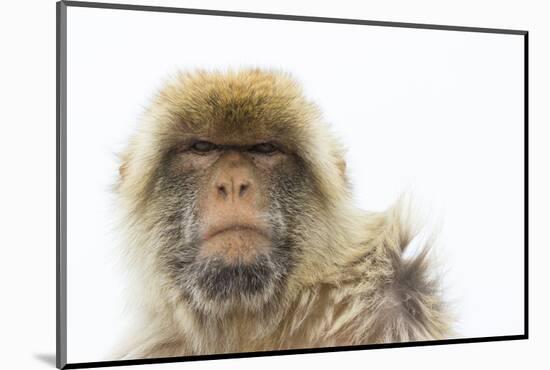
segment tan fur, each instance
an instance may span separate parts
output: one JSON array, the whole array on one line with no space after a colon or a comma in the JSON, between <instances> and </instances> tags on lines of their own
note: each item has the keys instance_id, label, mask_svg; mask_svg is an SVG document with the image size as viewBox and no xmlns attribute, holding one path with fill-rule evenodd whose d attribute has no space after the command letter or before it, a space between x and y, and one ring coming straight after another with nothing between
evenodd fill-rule
<instances>
[{"instance_id":1,"label":"tan fur","mask_svg":"<svg viewBox=\"0 0 550 370\"><path fill-rule=\"evenodd\" d=\"M413 229L413 216L408 201L402 199L384 213L366 213L354 207L345 173L344 151L313 104L307 101L295 81L287 75L279 72L256 70L244 70L236 72L199 72L179 75L168 83L155 98L121 158L121 180L117 186L126 238L126 254L132 273L131 280L136 283L133 305L141 315L135 331L117 355L123 359L334 346L441 339L449 335L449 319L441 299L437 281L432 278L426 251L407 261L401 255L418 230ZM259 137L284 137L311 168L324 201L304 210L303 254L288 280L284 295L273 309L262 311L247 309L229 314L206 317L197 314L180 293L158 270L159 239L151 226L155 218L162 217L163 209L152 209L145 200L151 190L149 181L163 157L159 149L167 147L189 135L212 134L212 131L238 143L252 142Z\"/></svg>"}]
</instances>

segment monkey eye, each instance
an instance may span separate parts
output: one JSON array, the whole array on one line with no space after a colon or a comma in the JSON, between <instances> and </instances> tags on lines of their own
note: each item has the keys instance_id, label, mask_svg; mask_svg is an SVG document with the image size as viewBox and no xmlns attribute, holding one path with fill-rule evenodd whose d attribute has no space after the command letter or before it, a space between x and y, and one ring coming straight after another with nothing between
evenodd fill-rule
<instances>
[{"instance_id":1,"label":"monkey eye","mask_svg":"<svg viewBox=\"0 0 550 370\"><path fill-rule=\"evenodd\" d=\"M278 148L274 145L270 143L260 143L250 147L249 151L252 152L262 154L272 154L279 150L278 149Z\"/></svg>"},{"instance_id":2,"label":"monkey eye","mask_svg":"<svg viewBox=\"0 0 550 370\"><path fill-rule=\"evenodd\" d=\"M216 149L217 147L216 145L210 142L204 141L198 141L194 143L193 143L191 147L191 149L197 152L202 153L206 153Z\"/></svg>"}]
</instances>

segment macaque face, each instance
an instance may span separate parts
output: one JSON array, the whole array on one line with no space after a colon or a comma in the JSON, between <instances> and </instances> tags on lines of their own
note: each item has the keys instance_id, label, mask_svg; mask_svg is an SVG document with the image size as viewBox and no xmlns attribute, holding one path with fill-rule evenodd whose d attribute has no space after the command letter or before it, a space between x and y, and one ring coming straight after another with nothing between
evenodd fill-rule
<instances>
[{"instance_id":1,"label":"macaque face","mask_svg":"<svg viewBox=\"0 0 550 370\"><path fill-rule=\"evenodd\" d=\"M295 232L296 220L300 212L299 206L308 195L309 186L303 165L297 156L281 143L264 137L242 142L212 135L196 137L192 136L178 143L167 154L156 188L154 197L159 216L159 224L164 242L161 256L163 263L174 282L184 295L199 309L208 310L213 304L217 309L236 307L254 310L261 308L284 289L285 281L295 263L298 253Z\"/></svg>"},{"instance_id":2,"label":"macaque face","mask_svg":"<svg viewBox=\"0 0 550 370\"><path fill-rule=\"evenodd\" d=\"M315 220L324 219L322 211L336 202L334 183L339 181L335 153L325 150L318 109L304 98L295 82L284 75L253 70L226 74L201 72L181 75L162 89L156 97L140 129L131 140L120 167L121 182L118 189L129 207L130 225L141 238L132 240L136 251L144 252L150 267L162 277L159 289L169 289L197 310L210 314L224 314L234 310L264 312L268 307L284 300L285 289L304 265L305 247L315 229Z\"/></svg>"}]
</instances>

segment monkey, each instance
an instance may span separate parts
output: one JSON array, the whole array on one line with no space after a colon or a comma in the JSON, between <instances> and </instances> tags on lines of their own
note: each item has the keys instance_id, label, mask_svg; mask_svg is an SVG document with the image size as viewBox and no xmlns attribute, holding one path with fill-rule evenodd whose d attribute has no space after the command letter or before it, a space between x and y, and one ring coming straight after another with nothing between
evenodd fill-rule
<instances>
[{"instance_id":1,"label":"monkey","mask_svg":"<svg viewBox=\"0 0 550 370\"><path fill-rule=\"evenodd\" d=\"M124 253L134 285L132 306L139 314L134 331L119 349L117 359L130 359L330 347L443 339L450 335L452 321L442 293L440 278L434 276L428 254L430 242L415 256L406 259L404 252L418 234L410 204L404 196L384 212L366 212L354 205L350 181L346 172L345 149L322 116L319 108L307 98L295 78L287 72L255 68L237 70L180 72L166 83L154 97L120 157L118 182L115 186L125 239Z\"/></svg>"}]
</instances>

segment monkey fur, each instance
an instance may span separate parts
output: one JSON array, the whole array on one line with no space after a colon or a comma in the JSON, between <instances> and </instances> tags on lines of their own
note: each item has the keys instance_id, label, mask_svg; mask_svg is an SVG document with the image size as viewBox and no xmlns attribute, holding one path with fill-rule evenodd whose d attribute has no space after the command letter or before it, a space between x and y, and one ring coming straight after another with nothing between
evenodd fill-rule
<instances>
[{"instance_id":1,"label":"monkey fur","mask_svg":"<svg viewBox=\"0 0 550 370\"><path fill-rule=\"evenodd\" d=\"M350 185L345 173L344 151L314 105L306 99L297 83L286 73L256 69L238 71L181 73L164 85L144 114L140 125L121 156L120 179L116 186L125 238L124 252L133 285L133 307L139 314L135 329L116 355L120 359L130 359L311 348L443 339L449 336L451 323L438 281L434 276L428 256L429 244L413 257L405 258L404 252L418 232L408 200L402 199L385 212L373 213L362 211L352 204ZM279 192L271 194L270 219L278 239L272 253L248 269L222 267L216 258L202 265L194 265L196 258L189 250L196 248L187 235L197 227L196 206L201 187L190 180L193 176L182 171L171 175L169 163L179 142L189 137L190 132L200 137L211 135L236 142L255 142L256 138L275 138L286 145L295 163L264 186Z\"/></svg>"}]
</instances>

